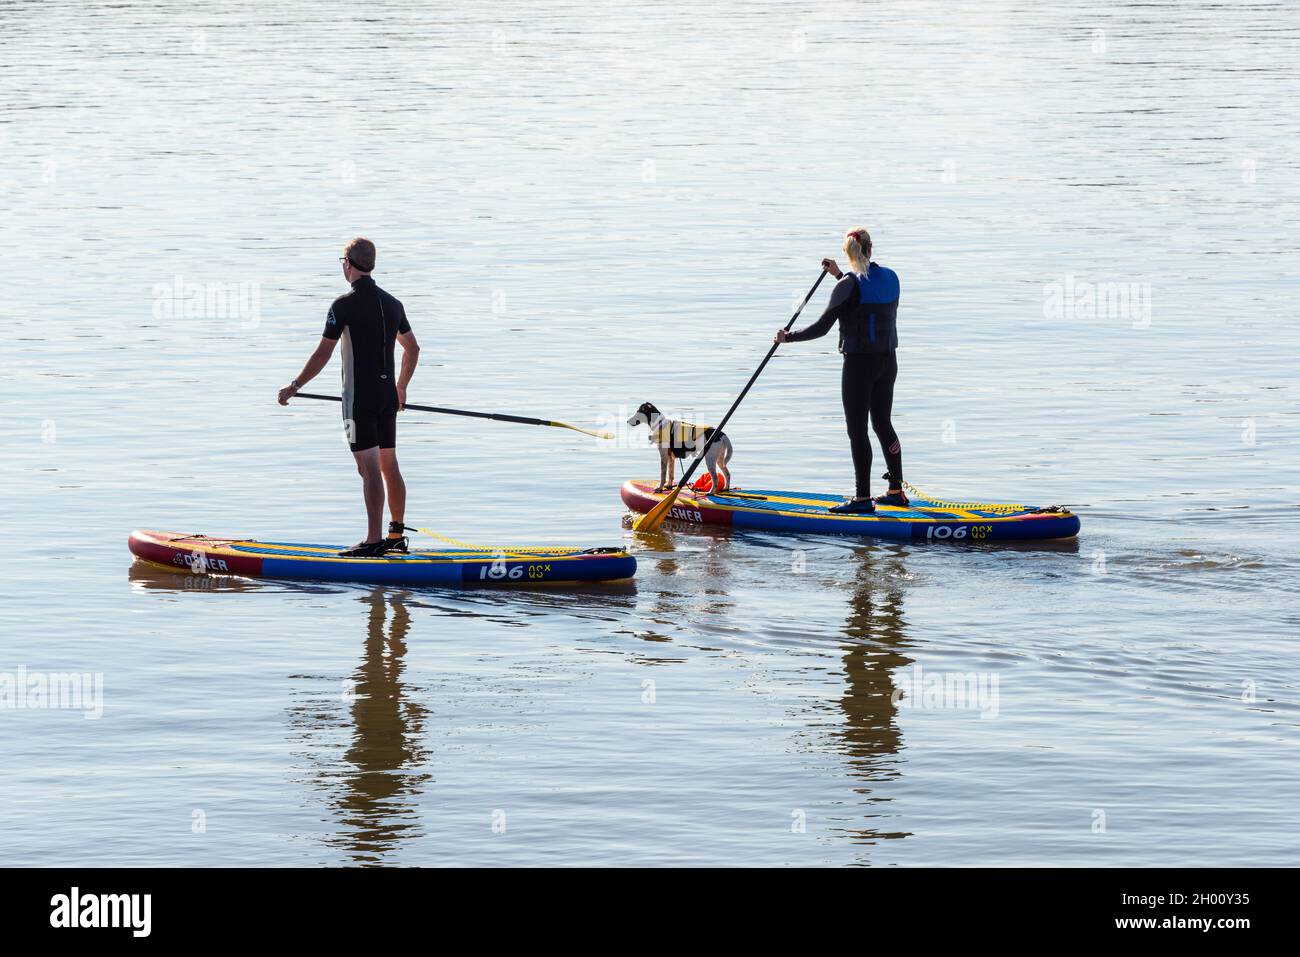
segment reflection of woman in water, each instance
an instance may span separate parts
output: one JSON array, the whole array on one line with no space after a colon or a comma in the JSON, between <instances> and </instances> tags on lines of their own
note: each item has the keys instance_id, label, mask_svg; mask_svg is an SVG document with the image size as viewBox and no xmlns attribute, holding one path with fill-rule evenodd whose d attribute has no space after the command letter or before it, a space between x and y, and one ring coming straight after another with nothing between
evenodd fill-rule
<instances>
[{"instance_id":1,"label":"reflection of woman in water","mask_svg":"<svg viewBox=\"0 0 1300 957\"><path fill-rule=\"evenodd\" d=\"M858 568L855 585L849 597L849 614L844 627L843 660L847 687L839 702L844 718L840 732L852 775L872 783L895 775L902 746L901 732L897 724L897 707L893 702L893 673L913 663L903 652L908 644L901 592L886 582L899 576L881 568L880 554L867 545L854 550ZM856 839L868 841L909 836L907 832L881 831L865 826L853 831ZM892 555L887 561L891 564L901 561Z\"/></svg>"}]
</instances>

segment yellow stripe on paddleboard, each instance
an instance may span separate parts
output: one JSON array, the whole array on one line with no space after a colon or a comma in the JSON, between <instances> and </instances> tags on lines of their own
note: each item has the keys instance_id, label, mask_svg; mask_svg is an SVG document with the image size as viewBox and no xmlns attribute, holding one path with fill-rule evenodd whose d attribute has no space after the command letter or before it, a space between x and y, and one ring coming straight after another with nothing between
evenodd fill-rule
<instances>
[{"instance_id":1,"label":"yellow stripe on paddleboard","mask_svg":"<svg viewBox=\"0 0 1300 957\"><path fill-rule=\"evenodd\" d=\"M207 556L255 558L287 558L299 561L313 561L382 564L389 565L397 561L409 561L413 559L419 564L461 564L495 558L500 554L508 561L542 561L563 562L579 560L587 556L579 554L563 555L489 551L455 554L443 551L416 551L394 558L348 558L339 556L328 547L262 542L251 540L227 541L222 539L219 546L211 540L186 538L159 539L160 543L179 548L189 547ZM605 557L620 557L615 552Z\"/></svg>"},{"instance_id":2,"label":"yellow stripe on paddleboard","mask_svg":"<svg viewBox=\"0 0 1300 957\"><path fill-rule=\"evenodd\" d=\"M915 512L939 512L956 515L976 521L982 521L983 517L963 509L947 507L908 508L884 505L877 505L878 515L844 515L827 513L827 517L836 519L845 518L877 519L883 517L906 519L907 514L911 513L915 521ZM779 496L772 495L763 497L760 501L779 504L807 506L824 509L828 507L824 498L813 499L790 496ZM728 502L725 496L720 499L710 498L705 499L710 505L725 508L732 511L745 510L743 499L733 505ZM701 501L690 496L686 501ZM796 514L805 515L809 513L801 512ZM790 514L782 510L780 514Z\"/></svg>"},{"instance_id":3,"label":"yellow stripe on paddleboard","mask_svg":"<svg viewBox=\"0 0 1300 957\"><path fill-rule=\"evenodd\" d=\"M868 523L883 521L897 521L907 523L936 523L954 520L936 517L932 512L955 516L955 520L983 523L1017 521L1027 517L1023 514L1017 515L983 516L960 508L926 507L923 511L918 508L901 508L893 506L877 506L877 514L860 515L823 512L790 511L781 509L746 507L742 498L733 504L727 501L726 497L718 498L707 495L701 498L686 492L678 501L677 505L703 504L709 507L732 512L771 513L784 516L842 521L846 520ZM813 499L794 496L767 495L761 496L753 495L750 500L788 505L800 505L827 510L826 497ZM660 501L663 496L652 492L653 483L633 483L642 494L651 495ZM737 495L744 495L743 490L737 490Z\"/></svg>"}]
</instances>

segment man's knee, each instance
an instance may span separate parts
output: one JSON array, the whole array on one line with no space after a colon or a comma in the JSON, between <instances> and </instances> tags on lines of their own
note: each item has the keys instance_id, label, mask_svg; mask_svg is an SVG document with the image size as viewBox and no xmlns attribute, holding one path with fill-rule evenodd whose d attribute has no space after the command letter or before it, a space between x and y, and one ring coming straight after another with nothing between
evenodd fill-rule
<instances>
[{"instance_id":1,"label":"man's knee","mask_svg":"<svg viewBox=\"0 0 1300 957\"><path fill-rule=\"evenodd\" d=\"M380 463L378 455L371 455L359 454L356 458L357 471L363 478L378 477L380 473Z\"/></svg>"}]
</instances>

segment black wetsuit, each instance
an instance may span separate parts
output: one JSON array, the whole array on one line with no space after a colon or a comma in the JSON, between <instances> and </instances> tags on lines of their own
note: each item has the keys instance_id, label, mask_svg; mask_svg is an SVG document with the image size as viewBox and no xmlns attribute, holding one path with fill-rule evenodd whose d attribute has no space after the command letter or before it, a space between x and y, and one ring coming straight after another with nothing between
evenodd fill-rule
<instances>
[{"instance_id":1,"label":"black wetsuit","mask_svg":"<svg viewBox=\"0 0 1300 957\"><path fill-rule=\"evenodd\" d=\"M398 409L394 347L397 335L408 333L411 329L401 302L378 287L371 277L361 277L352 283L352 290L336 299L330 308L323 334L326 338L342 341L342 412L352 451L356 452L375 447L394 448L396 440L396 417Z\"/></svg>"},{"instance_id":2,"label":"black wetsuit","mask_svg":"<svg viewBox=\"0 0 1300 957\"><path fill-rule=\"evenodd\" d=\"M896 353L897 343L896 317L900 285L894 272L873 262L866 277L846 272L834 288L829 305L819 319L804 329L790 333L790 341L804 341L821 337L838 321L840 328L839 350L844 356L841 387L843 404L855 472L857 498L870 498L872 458L869 430L873 428L880 441L893 488L902 482L901 445L891 422L893 394L897 371Z\"/></svg>"}]
</instances>

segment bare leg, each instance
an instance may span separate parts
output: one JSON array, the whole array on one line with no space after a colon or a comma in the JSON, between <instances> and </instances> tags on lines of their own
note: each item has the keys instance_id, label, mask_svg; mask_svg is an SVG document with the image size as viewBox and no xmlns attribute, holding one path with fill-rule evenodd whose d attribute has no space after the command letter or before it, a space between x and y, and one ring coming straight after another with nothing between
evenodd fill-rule
<instances>
[{"instance_id":1,"label":"bare leg","mask_svg":"<svg viewBox=\"0 0 1300 957\"><path fill-rule=\"evenodd\" d=\"M362 451L353 453L363 482L363 494L367 512L368 530L365 542L376 542L382 538L381 525L385 497L383 480L380 467L380 451L377 446Z\"/></svg>"},{"instance_id":2,"label":"bare leg","mask_svg":"<svg viewBox=\"0 0 1300 957\"><path fill-rule=\"evenodd\" d=\"M379 449L379 465L386 488L390 514L392 522L403 524L406 502L406 486L397 461L396 450L392 448Z\"/></svg>"}]
</instances>

